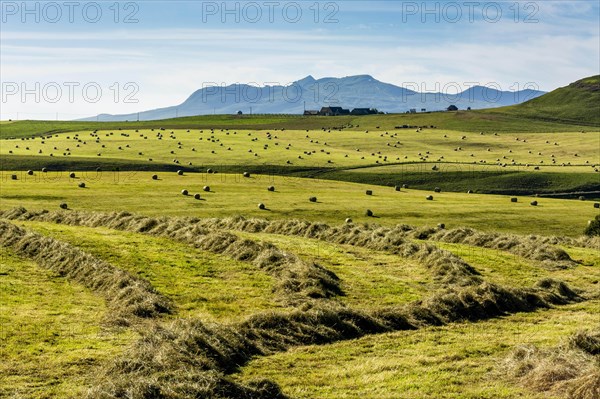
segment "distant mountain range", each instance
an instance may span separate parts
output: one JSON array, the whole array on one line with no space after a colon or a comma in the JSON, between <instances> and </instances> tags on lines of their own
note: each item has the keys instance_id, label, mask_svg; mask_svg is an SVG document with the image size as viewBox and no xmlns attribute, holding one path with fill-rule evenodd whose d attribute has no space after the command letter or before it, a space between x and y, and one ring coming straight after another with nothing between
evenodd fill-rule
<instances>
[{"instance_id":1,"label":"distant mountain range","mask_svg":"<svg viewBox=\"0 0 600 399\"><path fill-rule=\"evenodd\" d=\"M118 115L102 114L81 120L99 121L152 120L211 114L233 114L237 112L259 114L302 114L304 110L318 110L324 106L340 106L351 110L355 108L375 108L382 112L391 113L403 113L415 108L416 112L445 110L449 105L455 105L460 109L483 109L518 104L537 97L546 92L528 89L514 92L500 91L490 87L474 86L460 93L452 95L445 93L422 93L379 81L368 75L359 75L340 78L329 77L318 80L308 76L287 86L278 85L259 87L243 84L234 84L227 86L211 86L197 90L187 99L179 105L129 114Z\"/></svg>"}]
</instances>

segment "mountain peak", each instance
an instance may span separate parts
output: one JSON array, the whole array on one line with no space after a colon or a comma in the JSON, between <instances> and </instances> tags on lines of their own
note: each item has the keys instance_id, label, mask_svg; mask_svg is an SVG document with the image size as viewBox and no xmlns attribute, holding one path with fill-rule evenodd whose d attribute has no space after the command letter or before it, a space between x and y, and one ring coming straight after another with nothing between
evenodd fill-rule
<instances>
[{"instance_id":1,"label":"mountain peak","mask_svg":"<svg viewBox=\"0 0 600 399\"><path fill-rule=\"evenodd\" d=\"M314 77L311 75L309 75L304 78L297 81L296 82L297 84L302 85L313 83L316 81Z\"/></svg>"}]
</instances>

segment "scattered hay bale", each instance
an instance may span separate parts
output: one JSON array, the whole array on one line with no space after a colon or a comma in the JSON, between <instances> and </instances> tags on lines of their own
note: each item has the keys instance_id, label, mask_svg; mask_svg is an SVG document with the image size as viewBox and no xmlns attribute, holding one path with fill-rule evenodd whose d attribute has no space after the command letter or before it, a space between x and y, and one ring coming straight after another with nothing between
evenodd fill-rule
<instances>
[{"instance_id":1,"label":"scattered hay bale","mask_svg":"<svg viewBox=\"0 0 600 399\"><path fill-rule=\"evenodd\" d=\"M517 197L513 197L509 200L513 203L514 203L518 202L518 198Z\"/></svg>"},{"instance_id":2,"label":"scattered hay bale","mask_svg":"<svg viewBox=\"0 0 600 399\"><path fill-rule=\"evenodd\" d=\"M370 195L369 196L373 194L373 191L371 190L366 190L366 195Z\"/></svg>"},{"instance_id":3,"label":"scattered hay bale","mask_svg":"<svg viewBox=\"0 0 600 399\"><path fill-rule=\"evenodd\" d=\"M78 185L79 188L85 188L86 186L87 185L83 182L80 182Z\"/></svg>"},{"instance_id":4,"label":"scattered hay bale","mask_svg":"<svg viewBox=\"0 0 600 399\"><path fill-rule=\"evenodd\" d=\"M69 175L70 178L75 178L76 176L77 175L73 172L69 173Z\"/></svg>"},{"instance_id":5,"label":"scattered hay bale","mask_svg":"<svg viewBox=\"0 0 600 399\"><path fill-rule=\"evenodd\" d=\"M311 196L310 198L309 196L309 201L312 202L317 202L317 197Z\"/></svg>"},{"instance_id":6,"label":"scattered hay bale","mask_svg":"<svg viewBox=\"0 0 600 399\"><path fill-rule=\"evenodd\" d=\"M535 201L531 201L530 204L532 206L536 206L538 205L538 201L534 200Z\"/></svg>"},{"instance_id":7,"label":"scattered hay bale","mask_svg":"<svg viewBox=\"0 0 600 399\"><path fill-rule=\"evenodd\" d=\"M68 209L68 204L66 203L60 203L59 206L62 209Z\"/></svg>"},{"instance_id":8,"label":"scattered hay bale","mask_svg":"<svg viewBox=\"0 0 600 399\"><path fill-rule=\"evenodd\" d=\"M432 195L428 195L426 198L426 200L430 200L429 201L433 200L433 196Z\"/></svg>"},{"instance_id":9,"label":"scattered hay bale","mask_svg":"<svg viewBox=\"0 0 600 399\"><path fill-rule=\"evenodd\" d=\"M243 172L243 177L248 178L250 177L250 173L248 172Z\"/></svg>"},{"instance_id":10,"label":"scattered hay bale","mask_svg":"<svg viewBox=\"0 0 600 399\"><path fill-rule=\"evenodd\" d=\"M437 187L435 187L434 190L434 192L439 193L441 192L441 188Z\"/></svg>"},{"instance_id":11,"label":"scattered hay bale","mask_svg":"<svg viewBox=\"0 0 600 399\"><path fill-rule=\"evenodd\" d=\"M156 174L152 175L152 180L158 180L158 176L159 175Z\"/></svg>"},{"instance_id":12,"label":"scattered hay bale","mask_svg":"<svg viewBox=\"0 0 600 399\"><path fill-rule=\"evenodd\" d=\"M260 203L259 202L258 207L261 210L265 210L266 208L266 207L264 203Z\"/></svg>"},{"instance_id":13,"label":"scattered hay bale","mask_svg":"<svg viewBox=\"0 0 600 399\"><path fill-rule=\"evenodd\" d=\"M203 189L203 191L208 192L210 192L210 187L208 186L204 186Z\"/></svg>"},{"instance_id":14,"label":"scattered hay bale","mask_svg":"<svg viewBox=\"0 0 600 399\"><path fill-rule=\"evenodd\" d=\"M177 175L181 175L180 176L184 174L183 170L177 170Z\"/></svg>"},{"instance_id":15,"label":"scattered hay bale","mask_svg":"<svg viewBox=\"0 0 600 399\"><path fill-rule=\"evenodd\" d=\"M182 195L187 196L189 194L188 190L184 189L181 191L181 193Z\"/></svg>"},{"instance_id":16,"label":"scattered hay bale","mask_svg":"<svg viewBox=\"0 0 600 399\"><path fill-rule=\"evenodd\" d=\"M273 186L269 186L267 189L268 191L273 192L275 191L275 187Z\"/></svg>"},{"instance_id":17,"label":"scattered hay bale","mask_svg":"<svg viewBox=\"0 0 600 399\"><path fill-rule=\"evenodd\" d=\"M197 192L194 196L194 199L199 200L201 199L201 195L198 193Z\"/></svg>"},{"instance_id":18,"label":"scattered hay bale","mask_svg":"<svg viewBox=\"0 0 600 399\"><path fill-rule=\"evenodd\" d=\"M372 211L373 210L367 209L365 213L366 216L368 217L372 217L374 215Z\"/></svg>"}]
</instances>

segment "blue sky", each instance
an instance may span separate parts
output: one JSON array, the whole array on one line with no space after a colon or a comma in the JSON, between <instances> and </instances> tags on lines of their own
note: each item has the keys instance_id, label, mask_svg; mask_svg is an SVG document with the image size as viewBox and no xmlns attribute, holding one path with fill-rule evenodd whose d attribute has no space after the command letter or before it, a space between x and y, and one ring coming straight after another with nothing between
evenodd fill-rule
<instances>
[{"instance_id":1,"label":"blue sky","mask_svg":"<svg viewBox=\"0 0 600 399\"><path fill-rule=\"evenodd\" d=\"M583 77L600 73L600 10L598 1L425 1L314 1L233 1L41 2L1 1L0 74L2 82L2 108L0 118L69 119L101 113L128 113L181 103L196 89L212 84L250 83L255 84L288 84L309 74L316 77L369 74L382 81L434 91L457 85L466 88L475 83L486 85L493 83L504 90L537 87L542 90L551 90Z\"/></svg>"}]
</instances>

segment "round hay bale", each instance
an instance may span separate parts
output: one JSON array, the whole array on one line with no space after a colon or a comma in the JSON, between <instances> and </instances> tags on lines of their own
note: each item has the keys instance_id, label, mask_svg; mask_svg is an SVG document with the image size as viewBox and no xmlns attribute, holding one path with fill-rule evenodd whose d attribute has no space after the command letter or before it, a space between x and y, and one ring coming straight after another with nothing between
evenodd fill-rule
<instances>
[{"instance_id":1,"label":"round hay bale","mask_svg":"<svg viewBox=\"0 0 600 399\"><path fill-rule=\"evenodd\" d=\"M243 177L249 178L250 177L250 173L248 172L243 172Z\"/></svg>"},{"instance_id":2,"label":"round hay bale","mask_svg":"<svg viewBox=\"0 0 600 399\"><path fill-rule=\"evenodd\" d=\"M309 201L312 202L317 202L317 197L311 196L310 198L309 196Z\"/></svg>"},{"instance_id":3,"label":"round hay bale","mask_svg":"<svg viewBox=\"0 0 600 399\"><path fill-rule=\"evenodd\" d=\"M509 200L513 203L519 202L518 201L517 197L513 197Z\"/></svg>"},{"instance_id":4,"label":"round hay bale","mask_svg":"<svg viewBox=\"0 0 600 399\"><path fill-rule=\"evenodd\" d=\"M372 211L373 210L367 209L365 213L366 216L368 217L372 217L374 215Z\"/></svg>"},{"instance_id":5,"label":"round hay bale","mask_svg":"<svg viewBox=\"0 0 600 399\"><path fill-rule=\"evenodd\" d=\"M266 208L266 207L264 203L260 203L259 202L258 207L261 210L265 210Z\"/></svg>"},{"instance_id":6,"label":"round hay bale","mask_svg":"<svg viewBox=\"0 0 600 399\"><path fill-rule=\"evenodd\" d=\"M394 189L396 191L401 191L401 187L399 186L395 186Z\"/></svg>"},{"instance_id":7,"label":"round hay bale","mask_svg":"<svg viewBox=\"0 0 600 399\"><path fill-rule=\"evenodd\" d=\"M578 200L585 201L586 198L583 196L579 196L578 198L580 199Z\"/></svg>"},{"instance_id":8,"label":"round hay bale","mask_svg":"<svg viewBox=\"0 0 600 399\"><path fill-rule=\"evenodd\" d=\"M593 204L593 207L597 209L600 208L600 203L597 203L597 202Z\"/></svg>"},{"instance_id":9,"label":"round hay bale","mask_svg":"<svg viewBox=\"0 0 600 399\"><path fill-rule=\"evenodd\" d=\"M433 196L432 195L428 195L426 198L426 200L431 200L429 201L433 200Z\"/></svg>"},{"instance_id":10,"label":"round hay bale","mask_svg":"<svg viewBox=\"0 0 600 399\"><path fill-rule=\"evenodd\" d=\"M369 196L373 194L373 191L371 190L366 190L366 195L370 195Z\"/></svg>"},{"instance_id":11,"label":"round hay bale","mask_svg":"<svg viewBox=\"0 0 600 399\"><path fill-rule=\"evenodd\" d=\"M533 201L531 201L530 205L533 206L537 206L538 204L539 203L535 200Z\"/></svg>"},{"instance_id":12,"label":"round hay bale","mask_svg":"<svg viewBox=\"0 0 600 399\"><path fill-rule=\"evenodd\" d=\"M472 194L474 192L472 190L468 190L467 192L468 194Z\"/></svg>"},{"instance_id":13,"label":"round hay bale","mask_svg":"<svg viewBox=\"0 0 600 399\"><path fill-rule=\"evenodd\" d=\"M95 171L97 172L101 172L101 168L100 167L96 167Z\"/></svg>"},{"instance_id":14,"label":"round hay bale","mask_svg":"<svg viewBox=\"0 0 600 399\"><path fill-rule=\"evenodd\" d=\"M350 224L353 222L351 218L346 218L345 221L345 223Z\"/></svg>"},{"instance_id":15,"label":"round hay bale","mask_svg":"<svg viewBox=\"0 0 600 399\"><path fill-rule=\"evenodd\" d=\"M210 167L208 170L207 168L207 173L212 174L213 172L213 171Z\"/></svg>"},{"instance_id":16,"label":"round hay bale","mask_svg":"<svg viewBox=\"0 0 600 399\"><path fill-rule=\"evenodd\" d=\"M189 190L183 189L181 192L182 195L187 196L189 194L188 191Z\"/></svg>"},{"instance_id":17,"label":"round hay bale","mask_svg":"<svg viewBox=\"0 0 600 399\"><path fill-rule=\"evenodd\" d=\"M194 199L199 200L201 199L201 195L198 193L197 192L194 196Z\"/></svg>"},{"instance_id":18,"label":"round hay bale","mask_svg":"<svg viewBox=\"0 0 600 399\"><path fill-rule=\"evenodd\" d=\"M152 180L158 180L158 176L159 175L156 174L152 175Z\"/></svg>"},{"instance_id":19,"label":"round hay bale","mask_svg":"<svg viewBox=\"0 0 600 399\"><path fill-rule=\"evenodd\" d=\"M408 187L408 185L407 184L403 184L402 187L403 189L407 189Z\"/></svg>"},{"instance_id":20,"label":"round hay bale","mask_svg":"<svg viewBox=\"0 0 600 399\"><path fill-rule=\"evenodd\" d=\"M184 174L183 170L177 170L177 175L181 175L180 176Z\"/></svg>"},{"instance_id":21,"label":"round hay bale","mask_svg":"<svg viewBox=\"0 0 600 399\"><path fill-rule=\"evenodd\" d=\"M85 188L86 186L87 185L83 182L80 182L78 185L79 188Z\"/></svg>"},{"instance_id":22,"label":"round hay bale","mask_svg":"<svg viewBox=\"0 0 600 399\"><path fill-rule=\"evenodd\" d=\"M12 174L11 176L11 180L17 180L17 178L18 178L16 174Z\"/></svg>"},{"instance_id":23,"label":"round hay bale","mask_svg":"<svg viewBox=\"0 0 600 399\"><path fill-rule=\"evenodd\" d=\"M275 187L273 186L269 186L267 189L268 191L273 192L275 191Z\"/></svg>"},{"instance_id":24,"label":"round hay bale","mask_svg":"<svg viewBox=\"0 0 600 399\"><path fill-rule=\"evenodd\" d=\"M440 223L437 225L438 229L445 229L445 225L444 223Z\"/></svg>"},{"instance_id":25,"label":"round hay bale","mask_svg":"<svg viewBox=\"0 0 600 399\"><path fill-rule=\"evenodd\" d=\"M208 192L210 192L210 187L208 186L204 186L203 189L203 191Z\"/></svg>"},{"instance_id":26,"label":"round hay bale","mask_svg":"<svg viewBox=\"0 0 600 399\"><path fill-rule=\"evenodd\" d=\"M439 193L441 192L441 188L437 187L435 187L434 190L434 192Z\"/></svg>"},{"instance_id":27,"label":"round hay bale","mask_svg":"<svg viewBox=\"0 0 600 399\"><path fill-rule=\"evenodd\" d=\"M73 172L69 173L69 175L70 178L75 178L76 176L77 175Z\"/></svg>"},{"instance_id":28,"label":"round hay bale","mask_svg":"<svg viewBox=\"0 0 600 399\"><path fill-rule=\"evenodd\" d=\"M62 209L68 209L68 207L67 203L60 203L59 206Z\"/></svg>"},{"instance_id":29,"label":"round hay bale","mask_svg":"<svg viewBox=\"0 0 600 399\"><path fill-rule=\"evenodd\" d=\"M47 171L47 168L43 167L45 168L43 168L40 170L44 173L47 173L48 169Z\"/></svg>"},{"instance_id":30,"label":"round hay bale","mask_svg":"<svg viewBox=\"0 0 600 399\"><path fill-rule=\"evenodd\" d=\"M34 174L32 170L28 170L27 173L29 175L33 175Z\"/></svg>"}]
</instances>

